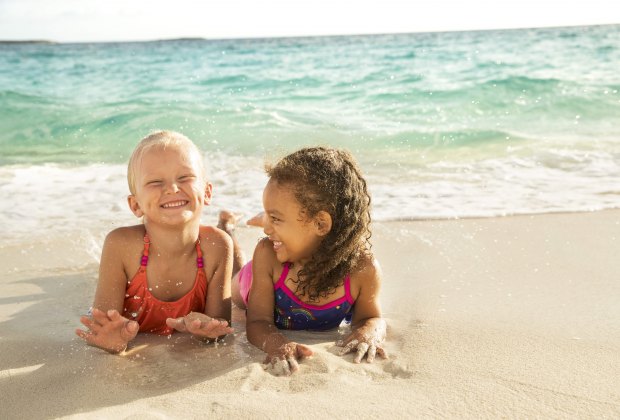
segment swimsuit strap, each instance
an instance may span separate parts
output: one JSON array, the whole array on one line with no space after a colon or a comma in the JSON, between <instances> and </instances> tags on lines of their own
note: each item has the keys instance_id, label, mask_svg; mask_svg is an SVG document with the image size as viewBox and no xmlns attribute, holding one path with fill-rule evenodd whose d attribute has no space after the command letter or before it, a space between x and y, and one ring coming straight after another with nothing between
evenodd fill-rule
<instances>
[{"instance_id":1,"label":"swimsuit strap","mask_svg":"<svg viewBox=\"0 0 620 420\"><path fill-rule=\"evenodd\" d=\"M144 245L143 254L141 257L141 266L147 266L148 260L149 250L150 244L150 240L149 235L145 233L143 240L144 241Z\"/></svg>"},{"instance_id":2,"label":"swimsuit strap","mask_svg":"<svg viewBox=\"0 0 620 420\"><path fill-rule=\"evenodd\" d=\"M350 276L348 273L344 280L345 296L345 297L349 303L353 304L354 300L352 297L351 293L350 280Z\"/></svg>"},{"instance_id":3,"label":"swimsuit strap","mask_svg":"<svg viewBox=\"0 0 620 420\"><path fill-rule=\"evenodd\" d=\"M283 265L283 270L279 279L274 286L276 288L281 287L281 286L285 281L290 268L291 264L290 262L285 262Z\"/></svg>"},{"instance_id":4,"label":"swimsuit strap","mask_svg":"<svg viewBox=\"0 0 620 420\"><path fill-rule=\"evenodd\" d=\"M148 234L144 234L144 245L143 254L141 257L141 266L147 266L149 253L150 241ZM204 264L202 251L200 245L200 237L196 242L197 260L196 258L198 268L203 268Z\"/></svg>"},{"instance_id":5,"label":"swimsuit strap","mask_svg":"<svg viewBox=\"0 0 620 420\"><path fill-rule=\"evenodd\" d=\"M202 251L200 245L200 237L197 238L196 244L197 260L196 258L198 268L203 268L204 266L203 256Z\"/></svg>"}]
</instances>

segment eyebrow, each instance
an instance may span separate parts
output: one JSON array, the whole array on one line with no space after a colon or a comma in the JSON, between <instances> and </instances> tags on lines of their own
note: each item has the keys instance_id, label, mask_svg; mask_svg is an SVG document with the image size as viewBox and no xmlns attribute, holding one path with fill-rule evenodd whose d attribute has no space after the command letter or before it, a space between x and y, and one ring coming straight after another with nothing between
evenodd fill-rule
<instances>
[{"instance_id":1,"label":"eyebrow","mask_svg":"<svg viewBox=\"0 0 620 420\"><path fill-rule=\"evenodd\" d=\"M193 168L189 167L181 167L179 171L177 172L182 176L186 176L191 175L196 176L199 171L195 171ZM159 171L155 170L155 171L148 172L144 172L142 175L143 178L161 178L161 174Z\"/></svg>"},{"instance_id":2,"label":"eyebrow","mask_svg":"<svg viewBox=\"0 0 620 420\"><path fill-rule=\"evenodd\" d=\"M277 210L266 210L266 213L270 215L280 216L284 215L282 213Z\"/></svg>"}]
</instances>

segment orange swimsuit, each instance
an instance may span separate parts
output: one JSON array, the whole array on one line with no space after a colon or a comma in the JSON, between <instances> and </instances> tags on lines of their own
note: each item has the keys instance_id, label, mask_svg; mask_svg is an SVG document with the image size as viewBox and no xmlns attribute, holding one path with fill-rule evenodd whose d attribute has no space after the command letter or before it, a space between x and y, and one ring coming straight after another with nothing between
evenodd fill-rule
<instances>
[{"instance_id":1,"label":"orange swimsuit","mask_svg":"<svg viewBox=\"0 0 620 420\"><path fill-rule=\"evenodd\" d=\"M203 267L204 266L199 239L196 243L197 259L197 272L193 288L186 294L178 300L170 302L162 301L153 296L149 289L146 268L148 261L148 257L150 241L146 233L144 239L144 249L139 270L128 283L125 296L123 316L128 319L137 321L140 326L139 331L165 335L171 334L174 330L166 325L166 319L182 317L192 312L204 313L206 303L207 287L207 277Z\"/></svg>"}]
</instances>

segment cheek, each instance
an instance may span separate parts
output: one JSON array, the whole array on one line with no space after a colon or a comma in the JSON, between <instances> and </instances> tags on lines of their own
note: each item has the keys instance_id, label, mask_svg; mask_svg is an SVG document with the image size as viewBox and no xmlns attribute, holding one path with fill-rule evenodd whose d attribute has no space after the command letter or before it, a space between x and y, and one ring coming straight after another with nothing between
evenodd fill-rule
<instances>
[{"instance_id":1,"label":"cheek","mask_svg":"<svg viewBox=\"0 0 620 420\"><path fill-rule=\"evenodd\" d=\"M205 187L197 184L194 184L190 186L192 193L200 197L201 197L204 195Z\"/></svg>"}]
</instances>

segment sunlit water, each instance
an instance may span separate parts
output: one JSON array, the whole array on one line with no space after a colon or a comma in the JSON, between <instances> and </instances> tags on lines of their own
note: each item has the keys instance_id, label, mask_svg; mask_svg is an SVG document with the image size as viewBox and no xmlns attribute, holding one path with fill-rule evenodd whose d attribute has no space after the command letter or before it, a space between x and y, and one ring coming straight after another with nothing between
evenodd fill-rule
<instances>
[{"instance_id":1,"label":"sunlit water","mask_svg":"<svg viewBox=\"0 0 620 420\"><path fill-rule=\"evenodd\" d=\"M260 208L264 163L304 145L321 144L349 148L359 160L372 188L374 220L464 217L559 211L582 211L620 207L620 26L451 33L220 41L192 40L141 43L0 45L0 194L0 225L7 238L38 232L57 233L77 229L103 229L136 221L126 207L125 162L136 142L153 129L181 130L203 149L215 190L214 204L204 218L211 223L218 209L227 208L251 214Z\"/></svg>"}]
</instances>

